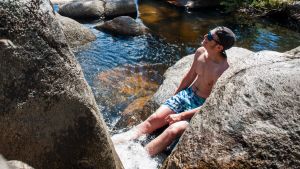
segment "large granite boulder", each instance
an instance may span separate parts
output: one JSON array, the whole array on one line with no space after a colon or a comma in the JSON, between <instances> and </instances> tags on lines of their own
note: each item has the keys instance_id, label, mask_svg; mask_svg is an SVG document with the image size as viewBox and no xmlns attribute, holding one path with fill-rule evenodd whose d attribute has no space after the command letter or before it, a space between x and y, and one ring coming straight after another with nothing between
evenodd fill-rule
<instances>
[{"instance_id":1,"label":"large granite boulder","mask_svg":"<svg viewBox=\"0 0 300 169\"><path fill-rule=\"evenodd\" d=\"M72 47L76 47L87 44L88 43L97 39L94 33L89 29L84 26L78 22L70 18L62 16L57 13L55 15L57 19L61 24L62 28L67 40L68 44Z\"/></svg>"},{"instance_id":2,"label":"large granite boulder","mask_svg":"<svg viewBox=\"0 0 300 169\"><path fill-rule=\"evenodd\" d=\"M166 1L177 6L185 7L193 9L194 8L199 8L212 7L219 6L220 4L220 0L209 0L211 1L203 0L168 0Z\"/></svg>"},{"instance_id":3,"label":"large granite boulder","mask_svg":"<svg viewBox=\"0 0 300 169\"><path fill-rule=\"evenodd\" d=\"M67 3L60 7L58 13L62 15L63 16L69 17L75 19L98 19L102 17L104 17L104 4L106 3L100 0L79 0L77 1L73 1L69 3Z\"/></svg>"},{"instance_id":4,"label":"large granite boulder","mask_svg":"<svg viewBox=\"0 0 300 169\"><path fill-rule=\"evenodd\" d=\"M107 21L96 26L94 27L97 29L106 32L116 35L117 35L136 36L145 34L148 32L148 28L146 27L141 23L136 22L134 19L128 16L122 16L118 17L113 19L114 20Z\"/></svg>"},{"instance_id":5,"label":"large granite boulder","mask_svg":"<svg viewBox=\"0 0 300 169\"><path fill-rule=\"evenodd\" d=\"M0 38L6 39L0 50L0 140L0 152L9 160L17 160L25 162L35 168L47 169L76 168L85 169L89 168L100 169L112 169L123 168L121 163L113 147L107 128L99 111L90 88L84 78L81 68L70 50L63 32L48 1L44 0L12 1L0 0Z\"/></svg>"},{"instance_id":6,"label":"large granite boulder","mask_svg":"<svg viewBox=\"0 0 300 169\"><path fill-rule=\"evenodd\" d=\"M269 51L264 51L255 53L239 48L233 48L228 51L228 60L231 67L223 74L215 86L211 95L198 113L191 120L190 125L181 138L177 146L164 163L162 169L189 168L297 168L300 164L300 160L298 156L300 149L300 137L299 133L300 123L300 59L281 53ZM169 93L164 86L171 82L164 82L159 91ZM176 73L177 79L181 79L178 74L179 70L173 69L173 74ZM192 62L191 56L188 63ZM172 90L175 91L175 84ZM173 86L169 84L169 89ZM162 98L156 102L161 102ZM163 94L155 94L158 96Z\"/></svg>"}]
</instances>

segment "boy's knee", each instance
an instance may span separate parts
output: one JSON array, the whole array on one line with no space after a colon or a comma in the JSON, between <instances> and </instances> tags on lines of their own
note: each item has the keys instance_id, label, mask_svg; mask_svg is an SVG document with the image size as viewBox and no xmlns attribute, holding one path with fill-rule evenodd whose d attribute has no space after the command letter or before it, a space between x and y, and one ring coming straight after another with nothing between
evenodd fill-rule
<instances>
[{"instance_id":1,"label":"boy's knee","mask_svg":"<svg viewBox=\"0 0 300 169\"><path fill-rule=\"evenodd\" d=\"M157 116L155 112L153 115L152 113L152 115L148 117L146 121L148 121L150 123L155 122L153 121L157 120L158 117Z\"/></svg>"},{"instance_id":2,"label":"boy's knee","mask_svg":"<svg viewBox=\"0 0 300 169\"><path fill-rule=\"evenodd\" d=\"M179 135L179 130L175 128L171 128L169 129L168 127L167 132L168 136L172 139L176 137L177 137L178 133Z\"/></svg>"}]
</instances>

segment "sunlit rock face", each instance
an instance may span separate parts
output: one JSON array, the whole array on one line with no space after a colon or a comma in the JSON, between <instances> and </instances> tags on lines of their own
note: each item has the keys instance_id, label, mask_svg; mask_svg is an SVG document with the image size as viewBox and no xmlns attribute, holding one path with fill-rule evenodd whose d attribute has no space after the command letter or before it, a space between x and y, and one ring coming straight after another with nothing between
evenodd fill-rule
<instances>
[{"instance_id":1,"label":"sunlit rock face","mask_svg":"<svg viewBox=\"0 0 300 169\"><path fill-rule=\"evenodd\" d=\"M158 64L154 65L143 65L119 67L112 70L105 71L100 73L95 80L96 99L98 103L107 108L102 113L109 113L118 112L118 110L123 110L120 113L121 119L116 123L115 129L120 129L124 128L129 127L138 123L145 119L151 112L150 110L145 110L145 106L148 101L153 94L157 89L162 80L160 73L165 69L165 66ZM96 92L101 90L101 93Z\"/></svg>"},{"instance_id":2,"label":"sunlit rock face","mask_svg":"<svg viewBox=\"0 0 300 169\"><path fill-rule=\"evenodd\" d=\"M0 1L0 34L1 38L0 59L0 135L0 152L9 160L20 160L35 168L48 169L69 168L122 169L122 165L114 150L104 122L101 116L90 88L85 80L81 69L69 47L59 22L55 18L53 10L48 1L33 0L29 1L6 1Z\"/></svg>"},{"instance_id":3,"label":"sunlit rock face","mask_svg":"<svg viewBox=\"0 0 300 169\"><path fill-rule=\"evenodd\" d=\"M163 169L186 168L286 168L297 168L300 164L299 158L295 155L300 151L299 147L300 109L300 59L287 54L270 51L265 51L254 53L241 48L233 48L228 51L228 60L230 67L221 77L215 86L212 93L199 112L192 119L189 127L182 136L176 148L163 164ZM159 90L169 94L164 90L165 81ZM155 96L161 95L156 92ZM165 88L171 88L171 85ZM171 71L171 67L167 72Z\"/></svg>"},{"instance_id":4,"label":"sunlit rock face","mask_svg":"<svg viewBox=\"0 0 300 169\"><path fill-rule=\"evenodd\" d=\"M70 18L62 16L57 13L55 15L57 19L60 23L62 27L64 33L66 37L66 39L68 43L71 47L76 47L87 44L88 43L92 41L96 40L96 37L91 30L90 30L81 24L74 20Z\"/></svg>"}]
</instances>

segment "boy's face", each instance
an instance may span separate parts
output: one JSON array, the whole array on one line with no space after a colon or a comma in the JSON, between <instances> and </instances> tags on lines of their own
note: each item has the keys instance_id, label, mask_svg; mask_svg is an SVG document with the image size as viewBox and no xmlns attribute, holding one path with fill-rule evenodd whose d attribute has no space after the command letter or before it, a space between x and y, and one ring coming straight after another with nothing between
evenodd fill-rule
<instances>
[{"instance_id":1,"label":"boy's face","mask_svg":"<svg viewBox=\"0 0 300 169\"><path fill-rule=\"evenodd\" d=\"M204 48L212 50L222 51L223 47L219 44L219 41L217 35L215 34L216 30L214 29L210 31L205 35L204 34L204 38L202 42L201 43Z\"/></svg>"}]
</instances>

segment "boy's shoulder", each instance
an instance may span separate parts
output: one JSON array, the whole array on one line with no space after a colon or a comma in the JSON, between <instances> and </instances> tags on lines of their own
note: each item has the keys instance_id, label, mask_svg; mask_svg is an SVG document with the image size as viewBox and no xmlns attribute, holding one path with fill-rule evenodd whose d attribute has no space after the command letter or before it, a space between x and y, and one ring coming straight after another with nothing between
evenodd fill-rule
<instances>
[{"instance_id":1,"label":"boy's shoulder","mask_svg":"<svg viewBox=\"0 0 300 169\"><path fill-rule=\"evenodd\" d=\"M202 56L203 56L203 55L206 51L207 50L203 47L199 47L196 51L194 57L195 60Z\"/></svg>"},{"instance_id":2,"label":"boy's shoulder","mask_svg":"<svg viewBox=\"0 0 300 169\"><path fill-rule=\"evenodd\" d=\"M206 49L204 47L200 47L196 50L196 54L197 53L201 54L206 52Z\"/></svg>"}]
</instances>

